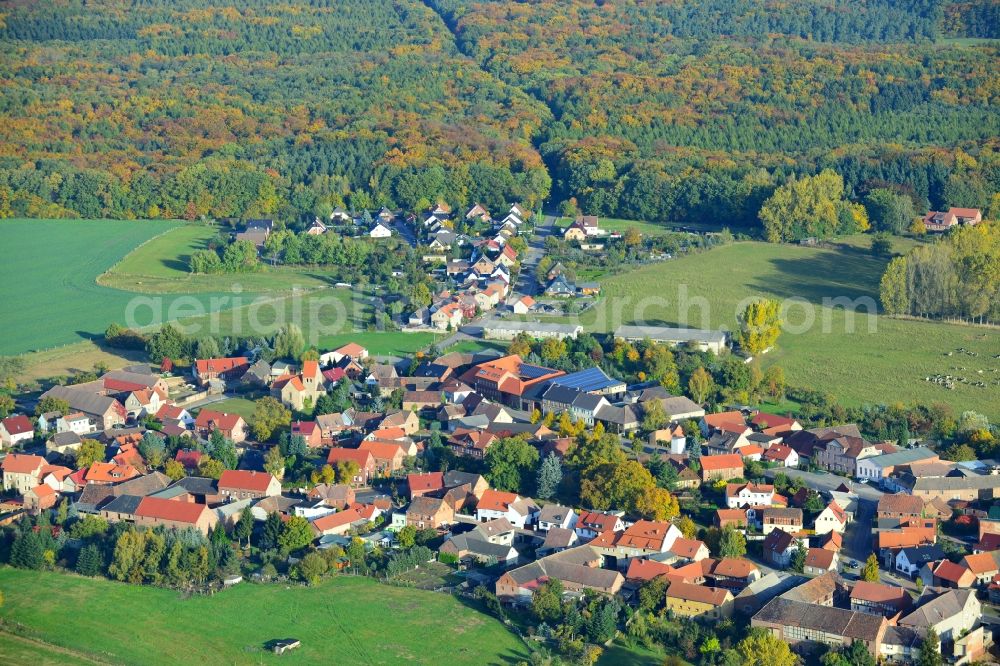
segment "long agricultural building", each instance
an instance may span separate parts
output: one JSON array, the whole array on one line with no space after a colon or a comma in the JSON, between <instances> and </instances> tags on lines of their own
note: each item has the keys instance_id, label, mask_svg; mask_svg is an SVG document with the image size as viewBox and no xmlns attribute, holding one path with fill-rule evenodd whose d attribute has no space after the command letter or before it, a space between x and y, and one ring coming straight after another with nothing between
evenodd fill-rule
<instances>
[{"instance_id":1,"label":"long agricultural building","mask_svg":"<svg viewBox=\"0 0 1000 666\"><path fill-rule=\"evenodd\" d=\"M524 333L536 339L553 338L560 339L571 338L575 339L583 330L582 326L578 325L551 323L512 321L491 320L482 323L483 335L484 339L512 340L520 334Z\"/></svg>"},{"instance_id":2,"label":"long agricultural building","mask_svg":"<svg viewBox=\"0 0 1000 666\"><path fill-rule=\"evenodd\" d=\"M674 346L690 344L702 351L711 351L720 354L727 346L727 334L723 331L699 329L652 326L639 326L621 325L614 332L615 337L631 342L638 342L645 339L658 343Z\"/></svg>"}]
</instances>

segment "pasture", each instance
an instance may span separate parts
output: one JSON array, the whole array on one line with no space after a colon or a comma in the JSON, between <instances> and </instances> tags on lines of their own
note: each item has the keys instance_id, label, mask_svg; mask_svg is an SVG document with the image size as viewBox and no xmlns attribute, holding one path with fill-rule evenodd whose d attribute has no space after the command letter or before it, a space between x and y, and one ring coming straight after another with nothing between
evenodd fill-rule
<instances>
[{"instance_id":1,"label":"pasture","mask_svg":"<svg viewBox=\"0 0 1000 666\"><path fill-rule=\"evenodd\" d=\"M97 285L95 279L110 265L118 261L139 244L176 226L177 222L165 221L80 220L42 220L12 219L0 222L0 245L5 251L4 261L0 263L0 300L5 306L4 334L0 338L0 354L15 354L69 344L101 334L111 322L125 323L126 307L137 294ZM205 293L198 300L206 302L210 295Z\"/></svg>"},{"instance_id":2,"label":"pasture","mask_svg":"<svg viewBox=\"0 0 1000 666\"><path fill-rule=\"evenodd\" d=\"M527 658L527 649L497 621L446 595L378 584L371 579L340 576L311 587L243 584L217 594L184 599L176 591L128 585L58 573L0 568L0 587L7 597L0 613L8 630L104 663L137 664L169 663L242 664L276 663L289 664L326 663L412 663L472 665L513 663ZM268 640L289 637L301 639L302 647L279 657L263 649ZM126 633L109 631L109 627L127 628ZM81 608L100 609L100 612L80 612Z\"/></svg>"},{"instance_id":3,"label":"pasture","mask_svg":"<svg viewBox=\"0 0 1000 666\"><path fill-rule=\"evenodd\" d=\"M762 296L779 299L786 305L786 328L775 350L762 358L765 365L777 363L785 369L789 384L829 392L846 405L893 402L948 402L958 411L973 409L1000 418L1000 388L988 382L1000 379L1000 361L992 357L1000 352L1000 335L996 330L934 322L868 316L863 304L875 305L878 301L878 284L887 259L874 257L863 247L864 240L853 239L833 249L745 242L648 266L604 280L602 298L598 306L580 315L580 321L589 331L612 332L618 325L644 322L650 325L681 326L734 329L743 298ZM965 378L951 389L924 380L941 373ZM862 306L856 313L847 311L829 299L846 299ZM913 243L905 241L896 245L898 250ZM974 385L980 381L987 382L986 388Z\"/></svg>"}]
</instances>

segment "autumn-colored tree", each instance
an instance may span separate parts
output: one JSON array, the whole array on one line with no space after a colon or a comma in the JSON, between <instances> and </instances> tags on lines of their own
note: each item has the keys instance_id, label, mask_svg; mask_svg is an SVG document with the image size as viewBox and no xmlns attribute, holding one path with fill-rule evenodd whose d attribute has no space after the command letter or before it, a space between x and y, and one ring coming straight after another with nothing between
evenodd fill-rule
<instances>
[{"instance_id":1,"label":"autumn-colored tree","mask_svg":"<svg viewBox=\"0 0 1000 666\"><path fill-rule=\"evenodd\" d=\"M780 305L775 299L757 299L747 304L739 316L739 328L736 334L736 338L741 348L749 355L755 357L764 351L774 346L781 332Z\"/></svg>"},{"instance_id":2,"label":"autumn-colored tree","mask_svg":"<svg viewBox=\"0 0 1000 666\"><path fill-rule=\"evenodd\" d=\"M704 367L700 366L691 374L688 385L689 391L694 401L702 405L714 391L714 381L710 373Z\"/></svg>"}]
</instances>

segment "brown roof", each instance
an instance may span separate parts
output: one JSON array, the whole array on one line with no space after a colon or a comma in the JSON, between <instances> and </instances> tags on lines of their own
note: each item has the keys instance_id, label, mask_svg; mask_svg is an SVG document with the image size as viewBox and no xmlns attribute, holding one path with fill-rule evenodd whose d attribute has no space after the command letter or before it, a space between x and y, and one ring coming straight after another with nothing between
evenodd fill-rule
<instances>
[{"instance_id":1,"label":"brown roof","mask_svg":"<svg viewBox=\"0 0 1000 666\"><path fill-rule=\"evenodd\" d=\"M924 503L920 497L906 494L884 494L879 500L877 510L878 513L899 513L920 515L923 511Z\"/></svg>"},{"instance_id":2,"label":"brown roof","mask_svg":"<svg viewBox=\"0 0 1000 666\"><path fill-rule=\"evenodd\" d=\"M954 563L948 560L942 560L939 564L933 571L933 575L938 578L954 583L959 584L966 575L971 573L964 565Z\"/></svg>"},{"instance_id":3,"label":"brown roof","mask_svg":"<svg viewBox=\"0 0 1000 666\"><path fill-rule=\"evenodd\" d=\"M266 491L271 482L275 477L269 473L263 472L240 470L226 470L221 475L218 482L219 489L228 488L243 490L251 490L259 492Z\"/></svg>"},{"instance_id":4,"label":"brown roof","mask_svg":"<svg viewBox=\"0 0 1000 666\"><path fill-rule=\"evenodd\" d=\"M712 570L712 574L723 576L737 578L746 578L759 568L751 561L743 558L725 557L718 561L714 566Z\"/></svg>"},{"instance_id":5,"label":"brown roof","mask_svg":"<svg viewBox=\"0 0 1000 666\"><path fill-rule=\"evenodd\" d=\"M698 552L705 544L700 540L677 537L674 541L670 548L670 552L680 557L692 559L696 556Z\"/></svg>"},{"instance_id":6,"label":"brown roof","mask_svg":"<svg viewBox=\"0 0 1000 666\"><path fill-rule=\"evenodd\" d=\"M817 548L809 548L806 554L805 566L823 569L830 569L836 555L834 551Z\"/></svg>"},{"instance_id":7,"label":"brown roof","mask_svg":"<svg viewBox=\"0 0 1000 666\"><path fill-rule=\"evenodd\" d=\"M754 620L783 626L817 630L830 634L852 639L871 642L877 640L885 624L886 620L866 613L801 602L781 597L770 600L754 617Z\"/></svg>"},{"instance_id":8,"label":"brown roof","mask_svg":"<svg viewBox=\"0 0 1000 666\"><path fill-rule=\"evenodd\" d=\"M715 606L720 606L733 597L727 589L709 587L681 582L673 582L666 591L666 598L675 598L709 604Z\"/></svg>"},{"instance_id":9,"label":"brown roof","mask_svg":"<svg viewBox=\"0 0 1000 666\"><path fill-rule=\"evenodd\" d=\"M897 586L865 581L858 581L853 588L850 595L851 599L901 607L909 605L910 597L905 590Z\"/></svg>"},{"instance_id":10,"label":"brown roof","mask_svg":"<svg viewBox=\"0 0 1000 666\"><path fill-rule=\"evenodd\" d=\"M339 462L352 461L356 462L362 470L374 464L373 457L370 451L364 450L344 448L342 447L334 447L329 450L327 461L331 465Z\"/></svg>"}]
</instances>

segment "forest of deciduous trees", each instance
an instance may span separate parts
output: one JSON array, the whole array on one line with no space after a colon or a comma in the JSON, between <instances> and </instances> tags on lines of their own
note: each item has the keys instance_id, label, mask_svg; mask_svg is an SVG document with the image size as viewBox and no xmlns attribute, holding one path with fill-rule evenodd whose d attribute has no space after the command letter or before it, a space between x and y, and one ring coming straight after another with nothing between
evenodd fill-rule
<instances>
[{"instance_id":1,"label":"forest of deciduous trees","mask_svg":"<svg viewBox=\"0 0 1000 666\"><path fill-rule=\"evenodd\" d=\"M576 0L511 3L500 0L299 1L280 6L261 0L114 0L97 4L69 0L59 4L16 4L6 9L0 27L0 73L6 84L0 110L0 215L110 217L272 216L290 219L344 205L358 210L388 204L411 209L439 197L458 207L477 200L494 209L514 199L532 205L574 197L586 212L655 221L710 222L757 232L761 204L793 175L803 177L829 169L843 177L845 198L859 202L879 188L910 196L917 211L957 205L982 208L995 217L1000 187L997 44L945 41L945 36L997 37L995 1L859 0L846 4L816 0L790 0L776 12L761 0L598 3Z\"/></svg>"},{"instance_id":2,"label":"forest of deciduous trees","mask_svg":"<svg viewBox=\"0 0 1000 666\"><path fill-rule=\"evenodd\" d=\"M496 0L432 0L456 34L460 48L501 79L529 91L548 105L554 116L538 146L550 167L556 197L576 196L582 209L604 215L684 222L722 222L734 228L755 226L760 202L791 174L814 174L827 167L844 176L847 196L856 200L886 183L910 193L918 208L965 204L986 208L1000 187L1000 168L996 155L999 120L989 106L997 104L996 46L941 43L942 30L963 35L975 7L957 8L933 0L913 2L874 0L843 5L805 0L782 3L780 11L766 11L764 3L749 0L663 3L570 1L511 4Z\"/></svg>"},{"instance_id":3,"label":"forest of deciduous trees","mask_svg":"<svg viewBox=\"0 0 1000 666\"><path fill-rule=\"evenodd\" d=\"M960 228L933 243L916 247L906 255L891 260L881 280L881 300L886 313L924 317L958 319L980 323L1000 321L1000 226L995 223Z\"/></svg>"}]
</instances>

